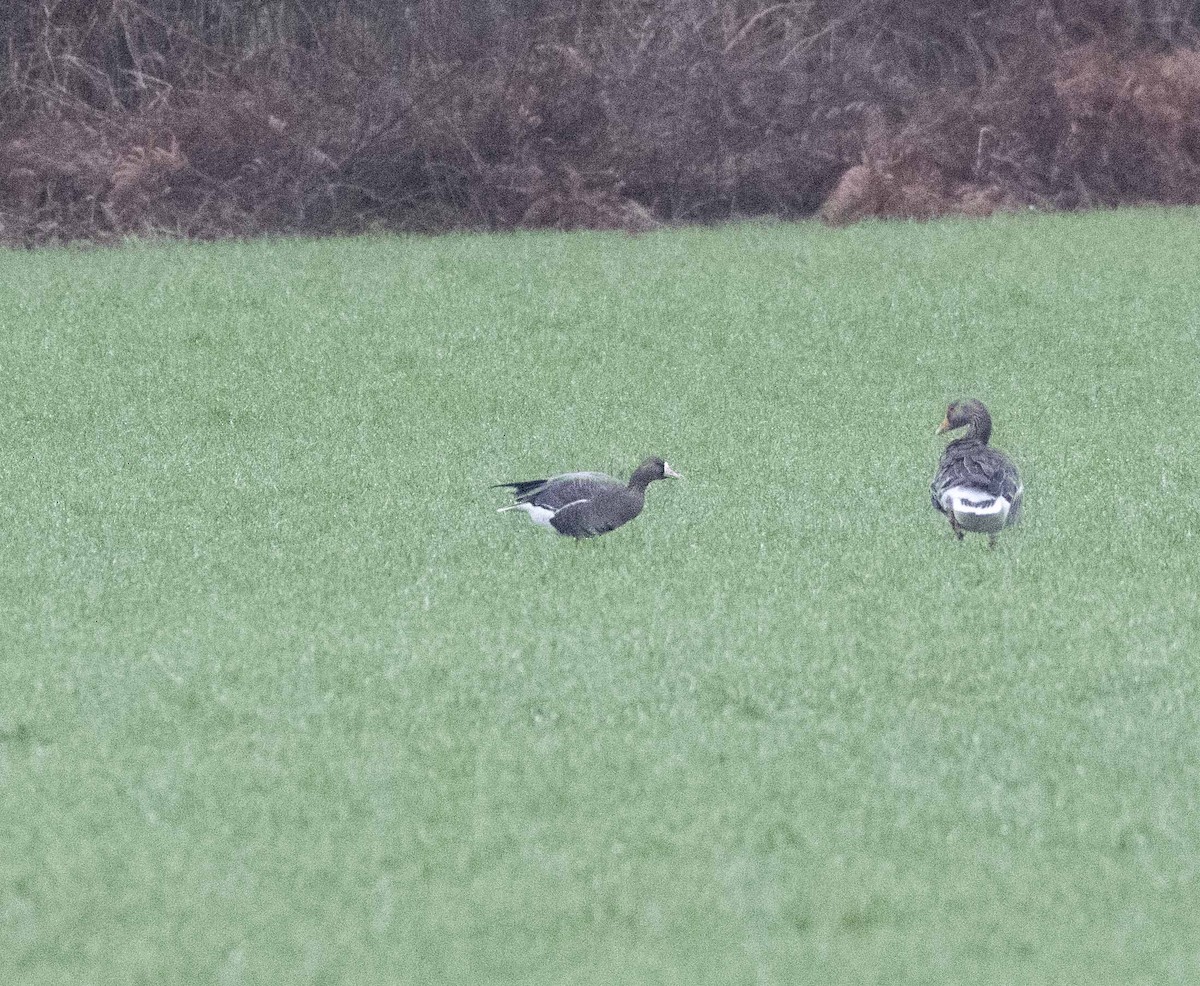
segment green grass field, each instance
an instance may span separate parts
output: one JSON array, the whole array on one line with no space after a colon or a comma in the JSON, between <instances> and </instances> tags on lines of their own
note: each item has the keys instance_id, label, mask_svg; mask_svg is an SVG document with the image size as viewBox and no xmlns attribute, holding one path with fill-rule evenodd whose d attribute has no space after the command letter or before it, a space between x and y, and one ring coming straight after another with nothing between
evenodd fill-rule
<instances>
[{"instance_id":1,"label":"green grass field","mask_svg":"<svg viewBox=\"0 0 1200 986\"><path fill-rule=\"evenodd\" d=\"M0 367L0 981L6 984L577 983L1193 983L1200 980L1200 467L1200 283L1195 274L1198 212L1133 212L924 224L745 226L628 237L594 234L231 244L3 255ZM947 401L980 396L1026 479L1026 520L989 553L981 536L957 544L927 498ZM577 468L624 472L658 452L688 478L652 486L644 515L611 535L578 545L495 509L507 501L490 483Z\"/></svg>"}]
</instances>

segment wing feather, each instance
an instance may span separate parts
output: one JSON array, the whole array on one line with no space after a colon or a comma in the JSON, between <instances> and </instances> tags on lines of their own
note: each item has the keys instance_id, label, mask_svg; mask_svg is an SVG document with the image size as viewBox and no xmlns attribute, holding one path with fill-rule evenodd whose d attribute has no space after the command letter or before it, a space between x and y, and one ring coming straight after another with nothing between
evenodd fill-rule
<instances>
[{"instance_id":1,"label":"wing feather","mask_svg":"<svg viewBox=\"0 0 1200 986\"><path fill-rule=\"evenodd\" d=\"M551 520L552 526L562 534L579 538L597 536L616 529L634 518L640 513L643 501L639 498L617 495L625 490L618 484L614 489L603 490L590 497L566 505L555 513Z\"/></svg>"},{"instance_id":2,"label":"wing feather","mask_svg":"<svg viewBox=\"0 0 1200 986\"><path fill-rule=\"evenodd\" d=\"M517 502L528 503L556 511L576 501L589 498L611 489L621 489L624 485L601 473L573 473L552 477L542 481L530 481L520 484L503 484L514 488Z\"/></svg>"},{"instance_id":3,"label":"wing feather","mask_svg":"<svg viewBox=\"0 0 1200 986\"><path fill-rule=\"evenodd\" d=\"M931 488L931 498L935 507L942 512L941 495L948 489L955 486L971 487L996 497L1004 497L1012 502L1017 499L1022 489L1018 470L1006 454L977 441L965 439L950 443L942 457Z\"/></svg>"}]
</instances>

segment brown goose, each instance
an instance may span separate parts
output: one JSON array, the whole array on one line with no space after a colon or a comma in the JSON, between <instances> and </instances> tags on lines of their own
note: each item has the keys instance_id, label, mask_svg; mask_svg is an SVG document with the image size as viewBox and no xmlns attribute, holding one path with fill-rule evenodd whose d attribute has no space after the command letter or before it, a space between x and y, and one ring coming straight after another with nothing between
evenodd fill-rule
<instances>
[{"instance_id":1,"label":"brown goose","mask_svg":"<svg viewBox=\"0 0 1200 986\"><path fill-rule=\"evenodd\" d=\"M683 478L660 457L650 457L635 470L627 485L602 473L588 472L569 473L543 479L502 483L495 486L513 489L517 502L498 511L521 510L527 512L534 523L548 527L578 540L607 533L635 518L643 509L646 489L650 482L667 478Z\"/></svg>"},{"instance_id":2,"label":"brown goose","mask_svg":"<svg viewBox=\"0 0 1200 986\"><path fill-rule=\"evenodd\" d=\"M994 547L998 532L1020 520L1023 488L1017 468L1008 456L988 445L992 427L990 413L978 399L954 401L948 406L945 418L937 430L937 435L967 426L966 435L950 442L942 455L930 489L933 506L948 517L951 528L960 541L964 531L988 533L989 547Z\"/></svg>"}]
</instances>

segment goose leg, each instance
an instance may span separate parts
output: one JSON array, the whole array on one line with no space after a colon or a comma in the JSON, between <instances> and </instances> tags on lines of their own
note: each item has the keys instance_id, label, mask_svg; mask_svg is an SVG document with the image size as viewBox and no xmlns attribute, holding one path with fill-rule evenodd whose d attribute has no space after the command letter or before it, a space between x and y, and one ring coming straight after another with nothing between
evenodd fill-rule
<instances>
[{"instance_id":1,"label":"goose leg","mask_svg":"<svg viewBox=\"0 0 1200 986\"><path fill-rule=\"evenodd\" d=\"M995 549L997 545L997 533L989 533L988 538L988 545L989 549Z\"/></svg>"},{"instance_id":2,"label":"goose leg","mask_svg":"<svg viewBox=\"0 0 1200 986\"><path fill-rule=\"evenodd\" d=\"M950 526L956 537L959 541L963 540L964 534L958 525L956 519L952 510L948 513Z\"/></svg>"}]
</instances>

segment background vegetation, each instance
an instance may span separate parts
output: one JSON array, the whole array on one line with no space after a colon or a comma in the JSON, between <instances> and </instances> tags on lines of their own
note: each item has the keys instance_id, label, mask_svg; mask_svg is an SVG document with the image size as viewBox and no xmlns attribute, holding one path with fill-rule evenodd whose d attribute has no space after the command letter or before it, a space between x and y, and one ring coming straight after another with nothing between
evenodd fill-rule
<instances>
[{"instance_id":1,"label":"background vegetation","mask_svg":"<svg viewBox=\"0 0 1200 986\"><path fill-rule=\"evenodd\" d=\"M746 224L636 236L588 233L227 243L9 255L0 271L4 348L0 372L0 981L13 984L418 982L1197 983L1200 928L1200 635L1197 567L1200 422L1194 212L1132 211L921 224ZM981 537L958 544L927 499L946 401L969 393L986 399L1027 483L1027 520L990 553ZM488 484L568 468L626 469L657 451L688 477L652 488L644 515L612 535L578 546L495 509L505 498Z\"/></svg>"},{"instance_id":2,"label":"background vegetation","mask_svg":"<svg viewBox=\"0 0 1200 986\"><path fill-rule=\"evenodd\" d=\"M0 240L14 243L117 238L130 233L201 237L254 233L575 226L631 229L749 215L804 216L818 210L835 223L874 214L909 215L1200 200L1200 56L1194 47L1200 12L1186 0L955 0L951 2L706 0L427 0L404 3L327 0L11 0L1 11Z\"/></svg>"}]
</instances>

